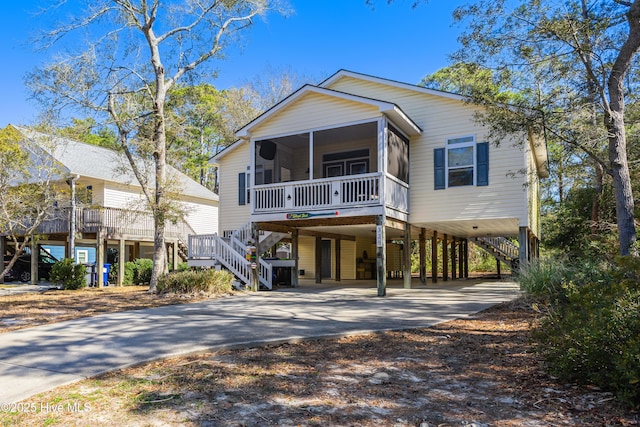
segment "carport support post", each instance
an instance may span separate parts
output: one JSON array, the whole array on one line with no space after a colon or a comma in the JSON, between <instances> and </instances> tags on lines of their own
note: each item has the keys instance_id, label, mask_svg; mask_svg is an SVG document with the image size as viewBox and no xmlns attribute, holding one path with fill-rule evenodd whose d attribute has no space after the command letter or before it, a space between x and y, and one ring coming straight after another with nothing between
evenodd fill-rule
<instances>
[{"instance_id":1,"label":"carport support post","mask_svg":"<svg viewBox=\"0 0 640 427\"><path fill-rule=\"evenodd\" d=\"M431 241L431 246L432 260L431 264L432 276L432 283L437 283L438 269L438 259L437 236L437 231L434 231Z\"/></svg>"},{"instance_id":2,"label":"carport support post","mask_svg":"<svg viewBox=\"0 0 640 427\"><path fill-rule=\"evenodd\" d=\"M426 228L421 228L419 239L419 260L420 276L420 280L423 285L426 284Z\"/></svg>"},{"instance_id":3,"label":"carport support post","mask_svg":"<svg viewBox=\"0 0 640 427\"><path fill-rule=\"evenodd\" d=\"M464 243L464 276L465 278L469 278L468 262L469 258L469 240L465 238Z\"/></svg>"},{"instance_id":4,"label":"carport support post","mask_svg":"<svg viewBox=\"0 0 640 427\"><path fill-rule=\"evenodd\" d=\"M529 247L528 235L528 231L527 227L519 227L519 266L521 267L525 265L529 259L529 255L528 251Z\"/></svg>"},{"instance_id":5,"label":"carport support post","mask_svg":"<svg viewBox=\"0 0 640 427\"><path fill-rule=\"evenodd\" d=\"M443 261L443 281L448 281L448 265L449 261L448 250L448 236L449 235L445 234L444 235L442 243Z\"/></svg>"},{"instance_id":6,"label":"carport support post","mask_svg":"<svg viewBox=\"0 0 640 427\"><path fill-rule=\"evenodd\" d=\"M454 281L457 277L457 271L456 266L457 268L456 247L457 243L457 239L454 235L451 245L451 277Z\"/></svg>"},{"instance_id":7,"label":"carport support post","mask_svg":"<svg viewBox=\"0 0 640 427\"><path fill-rule=\"evenodd\" d=\"M119 240L118 259L118 267L117 282L117 286L123 286L123 282L125 271L125 264L126 260L125 253L125 242L124 238Z\"/></svg>"},{"instance_id":8,"label":"carport support post","mask_svg":"<svg viewBox=\"0 0 640 427\"><path fill-rule=\"evenodd\" d=\"M341 239L335 239L335 270L336 268L335 275L335 280L339 282L340 280L341 282Z\"/></svg>"},{"instance_id":9,"label":"carport support post","mask_svg":"<svg viewBox=\"0 0 640 427\"><path fill-rule=\"evenodd\" d=\"M385 218L384 214L376 217L376 255L377 277L377 296L386 296L386 241Z\"/></svg>"},{"instance_id":10,"label":"carport support post","mask_svg":"<svg viewBox=\"0 0 640 427\"><path fill-rule=\"evenodd\" d=\"M37 284L38 280L38 261L39 259L38 246L36 243L35 238L32 234L30 243L31 257L30 264L31 280L31 284Z\"/></svg>"},{"instance_id":11,"label":"carport support post","mask_svg":"<svg viewBox=\"0 0 640 427\"><path fill-rule=\"evenodd\" d=\"M315 282L319 284L322 280L322 236L316 236L315 243Z\"/></svg>"},{"instance_id":12,"label":"carport support post","mask_svg":"<svg viewBox=\"0 0 640 427\"><path fill-rule=\"evenodd\" d=\"M464 274L464 254L465 256L464 248L466 240L467 239L460 239L459 241L458 258L458 277L461 278L465 277Z\"/></svg>"},{"instance_id":13,"label":"carport support post","mask_svg":"<svg viewBox=\"0 0 640 427\"><path fill-rule=\"evenodd\" d=\"M105 246L103 240L103 232L101 228L98 228L96 235L96 267L97 279L96 283L98 288L102 288L104 286L103 271L105 259Z\"/></svg>"},{"instance_id":14,"label":"carport support post","mask_svg":"<svg viewBox=\"0 0 640 427\"><path fill-rule=\"evenodd\" d=\"M403 253L403 259L404 263L403 270L403 276L404 288L409 289L411 288L411 243L410 224L405 222L404 236Z\"/></svg>"},{"instance_id":15,"label":"carport support post","mask_svg":"<svg viewBox=\"0 0 640 427\"><path fill-rule=\"evenodd\" d=\"M294 261L294 266L291 273L291 287L298 287L299 283L298 281L299 269L299 259L298 261L299 253L299 231L297 228L291 231L292 237L292 241L291 243L292 247L291 252L291 256Z\"/></svg>"}]
</instances>

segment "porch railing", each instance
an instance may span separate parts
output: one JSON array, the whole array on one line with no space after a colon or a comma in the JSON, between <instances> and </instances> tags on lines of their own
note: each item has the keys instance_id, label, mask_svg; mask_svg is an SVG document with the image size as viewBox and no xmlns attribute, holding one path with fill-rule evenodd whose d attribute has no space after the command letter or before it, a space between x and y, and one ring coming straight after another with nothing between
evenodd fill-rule
<instances>
[{"instance_id":1,"label":"porch railing","mask_svg":"<svg viewBox=\"0 0 640 427\"><path fill-rule=\"evenodd\" d=\"M383 200L394 206L408 211L408 187L401 182L388 177L383 184L383 175L379 173L357 175L286 183L264 185L254 189L254 213L263 213L294 209L304 209L308 210L330 208L350 207L368 205L381 205ZM384 188L388 192L399 192L404 194L393 195L383 198L381 192Z\"/></svg>"},{"instance_id":2,"label":"porch railing","mask_svg":"<svg viewBox=\"0 0 640 427\"><path fill-rule=\"evenodd\" d=\"M123 235L140 238L154 239L154 221L151 213L117 208L76 208L76 231L84 233L95 233L101 230L111 235ZM70 208L58 208L50 218L38 226L38 232L43 234L69 233L69 216ZM186 239L188 235L196 233L184 220L180 220L175 223L168 221L165 226L165 236L171 238L179 238Z\"/></svg>"}]
</instances>

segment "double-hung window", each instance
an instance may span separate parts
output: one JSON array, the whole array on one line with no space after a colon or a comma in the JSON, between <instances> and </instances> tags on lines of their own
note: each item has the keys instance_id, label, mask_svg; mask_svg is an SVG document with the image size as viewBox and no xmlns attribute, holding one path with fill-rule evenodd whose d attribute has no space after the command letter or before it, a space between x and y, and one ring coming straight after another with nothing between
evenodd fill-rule
<instances>
[{"instance_id":1,"label":"double-hung window","mask_svg":"<svg viewBox=\"0 0 640 427\"><path fill-rule=\"evenodd\" d=\"M474 135L447 139L445 148L438 148L434 149L434 154L435 190L452 187L469 186L484 186L488 185L488 142L476 143Z\"/></svg>"},{"instance_id":2,"label":"double-hung window","mask_svg":"<svg viewBox=\"0 0 640 427\"><path fill-rule=\"evenodd\" d=\"M474 184L475 147L475 139L472 135L466 137L456 138L447 140L446 154L447 174L447 187L453 187L470 185Z\"/></svg>"}]
</instances>

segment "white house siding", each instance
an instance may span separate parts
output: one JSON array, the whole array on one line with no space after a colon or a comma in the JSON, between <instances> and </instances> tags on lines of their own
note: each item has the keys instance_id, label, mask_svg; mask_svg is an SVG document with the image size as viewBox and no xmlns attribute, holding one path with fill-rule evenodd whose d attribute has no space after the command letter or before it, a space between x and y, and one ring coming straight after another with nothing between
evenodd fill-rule
<instances>
[{"instance_id":1,"label":"white house siding","mask_svg":"<svg viewBox=\"0 0 640 427\"><path fill-rule=\"evenodd\" d=\"M248 143L240 143L243 144L235 148L220 159L219 172L219 233L221 234L227 230L235 230L249 221L250 217L250 204L242 205L238 205L238 174L247 172L247 168L250 164L250 152Z\"/></svg>"},{"instance_id":2,"label":"white house siding","mask_svg":"<svg viewBox=\"0 0 640 427\"><path fill-rule=\"evenodd\" d=\"M474 135L477 143L484 141L486 136L483 130L474 120L475 107L468 105L461 101L368 81L344 77L328 88L395 103L424 130L421 136L410 139L410 200L411 222L415 224L442 221L449 221L471 219L475 220L499 218L527 219L526 189L523 184L527 181L520 170L525 165L523 148L514 146L510 141L503 141L498 148L491 144L489 151L489 186L483 187L468 186L434 191L434 165L433 152L434 148L444 147L448 138ZM507 173L514 173L513 177Z\"/></svg>"},{"instance_id":3,"label":"white house siding","mask_svg":"<svg viewBox=\"0 0 640 427\"><path fill-rule=\"evenodd\" d=\"M209 234L218 233L218 208L214 203L216 202L202 200L198 201L194 200L186 200L181 202L186 212L185 219L188 225L191 226L196 234Z\"/></svg>"},{"instance_id":4,"label":"white house siding","mask_svg":"<svg viewBox=\"0 0 640 427\"><path fill-rule=\"evenodd\" d=\"M145 204L140 188L133 188L113 183L105 183L103 191L104 196L103 205L104 207L128 209L133 210L141 210L145 208Z\"/></svg>"},{"instance_id":5,"label":"white house siding","mask_svg":"<svg viewBox=\"0 0 640 427\"><path fill-rule=\"evenodd\" d=\"M313 129L330 127L335 125L355 122L379 117L378 109L369 105L314 93L310 93L281 111L274 117L252 130L252 138L258 139L265 137L290 134Z\"/></svg>"},{"instance_id":6,"label":"white house siding","mask_svg":"<svg viewBox=\"0 0 640 427\"><path fill-rule=\"evenodd\" d=\"M185 220L194 230L196 234L210 234L218 232L218 209L214 200L200 200L193 198L190 199L184 198L181 200L176 200L174 203L180 204L185 211ZM104 199L103 206L107 207L134 210L142 210L146 209L146 204L139 189L111 183L107 183L103 188Z\"/></svg>"}]
</instances>

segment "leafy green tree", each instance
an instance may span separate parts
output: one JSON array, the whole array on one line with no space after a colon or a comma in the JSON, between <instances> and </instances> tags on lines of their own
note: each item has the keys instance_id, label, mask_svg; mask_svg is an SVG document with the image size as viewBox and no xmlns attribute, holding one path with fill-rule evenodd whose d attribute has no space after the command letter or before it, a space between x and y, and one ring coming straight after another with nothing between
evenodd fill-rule
<instances>
[{"instance_id":1,"label":"leafy green tree","mask_svg":"<svg viewBox=\"0 0 640 427\"><path fill-rule=\"evenodd\" d=\"M454 14L455 20L467 24L467 30L460 40L463 47L455 54L455 60L464 63L474 63L496 72L500 79L500 87L522 95L509 101L509 108L504 108L503 100L479 96L472 99L488 108L480 120L492 128L491 137L498 142L505 135L528 129L579 149L591 158L594 177L599 169L611 177L615 196L619 251L623 256L635 252L636 235L633 191L627 151L626 94L637 88L637 53L640 46L640 1L608 0L599 1L575 0L563 2L531 0L479 0L468 6L458 8Z\"/></svg>"},{"instance_id":2,"label":"leafy green tree","mask_svg":"<svg viewBox=\"0 0 640 427\"><path fill-rule=\"evenodd\" d=\"M15 244L15 250L12 258L0 275L1 278L12 268L18 258L33 240L37 238L36 233L41 224L47 220L56 218L60 212L52 208L59 202L60 194L54 187L54 183L61 178L61 172L40 147L30 145L19 131L10 126L0 130L0 233L4 235Z\"/></svg>"},{"instance_id":3,"label":"leafy green tree","mask_svg":"<svg viewBox=\"0 0 640 427\"><path fill-rule=\"evenodd\" d=\"M100 0L82 2L84 7L74 4L69 16L64 9L48 9L47 13L63 12L66 23L51 30L41 39L43 47L48 48L63 40L71 53L31 74L27 79L34 94L49 110L74 109L113 125L117 130L117 140L142 188L148 206L154 217L154 267L149 291L154 291L159 277L167 270L164 230L166 223L181 214L170 198L173 182L167 175L168 115L166 104L172 90L183 80L197 81L215 74L214 62L234 40L232 36L249 27L256 17L273 10L284 11L275 0L237 0L229 1L207 0ZM141 168L136 156L144 158L153 169L152 180ZM85 34L89 39L86 44L66 36ZM70 5L63 2L55 6Z\"/></svg>"},{"instance_id":4,"label":"leafy green tree","mask_svg":"<svg viewBox=\"0 0 640 427\"><path fill-rule=\"evenodd\" d=\"M116 134L108 127L99 125L95 119L91 118L86 118L82 119L78 118L72 118L70 125L60 128L58 133L62 136L70 139L108 148L113 149L118 149L118 144L116 138Z\"/></svg>"}]
</instances>

